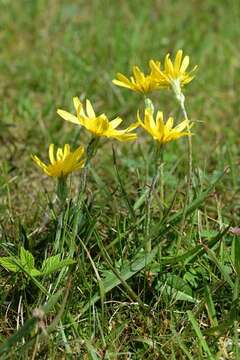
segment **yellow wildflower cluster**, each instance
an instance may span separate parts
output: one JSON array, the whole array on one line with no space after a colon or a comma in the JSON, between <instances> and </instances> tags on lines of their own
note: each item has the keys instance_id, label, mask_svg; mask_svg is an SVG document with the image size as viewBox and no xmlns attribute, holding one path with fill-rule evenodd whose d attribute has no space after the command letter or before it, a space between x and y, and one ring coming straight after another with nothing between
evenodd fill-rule
<instances>
[{"instance_id":1,"label":"yellow wildflower cluster","mask_svg":"<svg viewBox=\"0 0 240 360\"><path fill-rule=\"evenodd\" d=\"M103 113L99 115L96 114L90 101L86 100L85 108L78 97L73 97L73 103L75 110L75 115L59 108L57 112L64 120L81 126L88 130L95 138L103 137L112 138L121 141L132 141L137 139L137 134L133 132L137 127L142 127L151 135L153 139L163 144L181 137L191 135L190 131L191 125L186 116L184 120L175 127L173 127L174 120L171 116L164 124L163 117L163 113L158 110L154 120L154 108L150 99L146 99L145 106L144 117L142 120L138 110L136 121L123 130L118 128L123 121L119 116L111 120ZM186 72L189 65L189 56L183 56L182 49L177 52L174 62L169 55L166 55L163 69L159 61L150 60L149 63L150 72L146 75L140 70L138 66L133 66L133 75L129 79L124 75L119 72L113 82L114 84L145 95L150 92L164 88L172 87L178 99L179 93L182 99L184 99L180 88L189 83L194 78L193 73L196 69L196 65L191 72ZM76 170L81 170L84 166L84 150L83 146L78 147L75 151L71 152L70 147L67 143L63 149L59 148L56 153L56 158L54 154L54 144L49 145L49 154L50 164L46 165L35 155L31 157L35 162L47 175L55 177L65 177L70 173Z\"/></svg>"},{"instance_id":2,"label":"yellow wildflower cluster","mask_svg":"<svg viewBox=\"0 0 240 360\"><path fill-rule=\"evenodd\" d=\"M146 75L136 66L133 67L133 77L128 78L119 72L117 75L117 79L113 79L113 83L119 86L125 87L130 89L134 91L140 92L146 94L154 90L161 88L173 86L174 82L179 82L180 88L192 81L194 77L192 74L197 69L196 65L190 72L186 72L189 65L189 56L183 56L183 51L179 50L176 55L174 62L172 61L169 54L166 55L164 63L164 67L165 68L161 69L161 63L158 61L150 60L149 64L150 70L150 74Z\"/></svg>"}]
</instances>

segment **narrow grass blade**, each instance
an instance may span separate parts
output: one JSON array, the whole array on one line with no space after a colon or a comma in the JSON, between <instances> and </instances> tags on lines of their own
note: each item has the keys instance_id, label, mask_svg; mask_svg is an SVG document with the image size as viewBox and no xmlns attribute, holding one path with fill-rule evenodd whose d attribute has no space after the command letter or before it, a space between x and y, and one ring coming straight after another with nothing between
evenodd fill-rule
<instances>
[{"instance_id":1,"label":"narrow grass blade","mask_svg":"<svg viewBox=\"0 0 240 360\"><path fill-rule=\"evenodd\" d=\"M211 325L215 327L218 326L217 314L216 311L212 297L209 287L210 286L206 286L205 289L206 306L209 318Z\"/></svg>"},{"instance_id":2,"label":"narrow grass blade","mask_svg":"<svg viewBox=\"0 0 240 360\"><path fill-rule=\"evenodd\" d=\"M135 214L133 206L132 206L127 193L124 186L122 179L118 170L116 159L116 156L114 148L112 148L113 155L113 159L115 171L118 183L120 187L123 199L125 200L126 206L127 206L132 217L135 218Z\"/></svg>"},{"instance_id":3,"label":"narrow grass blade","mask_svg":"<svg viewBox=\"0 0 240 360\"><path fill-rule=\"evenodd\" d=\"M87 340L84 341L84 342L89 355L91 360L100 360L100 359L97 354L97 352L91 343Z\"/></svg>"},{"instance_id":4,"label":"narrow grass blade","mask_svg":"<svg viewBox=\"0 0 240 360\"><path fill-rule=\"evenodd\" d=\"M215 360L215 356L214 358L203 335L195 318L192 312L189 310L187 313L189 320L190 321L195 332L199 340L199 342L204 352L208 355L208 359L211 360Z\"/></svg>"},{"instance_id":5,"label":"narrow grass blade","mask_svg":"<svg viewBox=\"0 0 240 360\"><path fill-rule=\"evenodd\" d=\"M139 257L134 261L124 266L123 268L119 274L121 278L125 281L129 279L133 276L138 272L143 269L150 264L156 255L159 247L155 247L149 254ZM102 282L105 291L105 295L107 293L117 286L121 284L121 282L120 278L116 276L112 271ZM85 313L89 308L91 306L101 299L99 293L96 293L91 299L91 300L83 309L81 313L81 315Z\"/></svg>"},{"instance_id":6,"label":"narrow grass blade","mask_svg":"<svg viewBox=\"0 0 240 360\"><path fill-rule=\"evenodd\" d=\"M214 188L214 187L223 177L226 174L227 170L225 170L219 174L212 182L205 191L204 191L187 207L186 212L186 216L187 216L194 212L206 199L209 194ZM169 226L171 226L179 222L182 218L184 214L184 211L181 211L176 214L173 215L169 218L164 220L164 222L167 222Z\"/></svg>"}]
</instances>

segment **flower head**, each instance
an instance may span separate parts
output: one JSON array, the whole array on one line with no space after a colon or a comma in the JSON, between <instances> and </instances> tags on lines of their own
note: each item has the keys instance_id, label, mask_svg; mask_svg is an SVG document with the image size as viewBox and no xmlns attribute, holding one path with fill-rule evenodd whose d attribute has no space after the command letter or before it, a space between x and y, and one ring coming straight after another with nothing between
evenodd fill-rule
<instances>
[{"instance_id":1,"label":"flower head","mask_svg":"<svg viewBox=\"0 0 240 360\"><path fill-rule=\"evenodd\" d=\"M32 156L33 161L49 176L54 177L64 177L73 171L82 169L84 166L84 160L82 160L83 154L84 154L84 150L83 146L78 147L74 152L71 152L69 144L65 144L64 148L58 148L56 154L56 159L54 153L54 144L49 145L49 155L50 163L51 164L47 165L40 160L36 155Z\"/></svg>"},{"instance_id":2,"label":"flower head","mask_svg":"<svg viewBox=\"0 0 240 360\"><path fill-rule=\"evenodd\" d=\"M114 79L113 82L116 85L127 88L134 91L145 94L153 91L161 87L161 85L156 80L154 76L155 72L156 71L154 66L153 67L151 61L149 64L151 70L149 74L147 75L146 75L136 66L133 67L133 76L131 76L129 80L127 77L120 73L117 74L117 79ZM160 63L156 62L154 65L160 68Z\"/></svg>"},{"instance_id":3,"label":"flower head","mask_svg":"<svg viewBox=\"0 0 240 360\"><path fill-rule=\"evenodd\" d=\"M185 129L191 127L188 120L183 121L174 128L173 127L174 119L170 116L166 123L164 123L163 118L163 113L158 110L155 121L153 115L153 110L150 108L146 108L143 121L138 112L137 118L140 126L144 128L154 139L158 141L162 144L164 144L168 142L179 138L183 136L188 136L192 134L188 131L182 131Z\"/></svg>"},{"instance_id":4,"label":"flower head","mask_svg":"<svg viewBox=\"0 0 240 360\"><path fill-rule=\"evenodd\" d=\"M183 56L183 51L179 49L176 55L173 63L169 54L166 55L164 64L164 68L162 71L160 68L159 63L152 60L150 61L151 67L154 71L154 77L156 82L159 82L159 85L167 87L174 86L177 82L181 88L182 87L192 81L194 77L192 74L196 70L197 66L195 66L190 72L186 72L189 65L189 56Z\"/></svg>"},{"instance_id":5,"label":"flower head","mask_svg":"<svg viewBox=\"0 0 240 360\"><path fill-rule=\"evenodd\" d=\"M125 129L121 130L115 129L121 124L122 120L119 116L111 121L110 122L105 114L96 115L92 106L89 100L86 100L86 112L83 108L83 105L77 97L73 97L73 101L77 116L67 112L64 110L58 109L57 112L62 118L75 124L81 125L98 137L103 136L110 138L114 138L121 141L129 141L134 140L138 137L135 133L131 133L131 131L138 127L137 123L131 125Z\"/></svg>"}]
</instances>

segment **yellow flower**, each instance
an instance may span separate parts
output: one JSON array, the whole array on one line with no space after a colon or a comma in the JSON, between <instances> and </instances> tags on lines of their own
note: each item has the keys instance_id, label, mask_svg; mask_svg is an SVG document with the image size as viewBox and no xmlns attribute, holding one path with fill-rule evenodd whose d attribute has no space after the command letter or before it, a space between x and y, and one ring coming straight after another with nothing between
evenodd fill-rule
<instances>
[{"instance_id":1,"label":"yellow flower","mask_svg":"<svg viewBox=\"0 0 240 360\"><path fill-rule=\"evenodd\" d=\"M49 145L49 155L50 163L51 164L47 165L40 160L35 154L32 158L37 165L48 175L52 177L64 177L73 171L82 169L84 166L84 160L82 160L83 154L84 154L84 150L83 146L79 146L74 152L71 152L69 144L65 144L64 148L58 148L56 154L56 159L54 153L54 144Z\"/></svg>"},{"instance_id":2,"label":"yellow flower","mask_svg":"<svg viewBox=\"0 0 240 360\"><path fill-rule=\"evenodd\" d=\"M187 84L192 81L194 77L192 74L196 69L197 67L196 65L190 72L186 72L189 65L189 56L183 56L183 51L179 49L173 63L168 53L165 58L164 68L162 71L160 68L159 63L152 60L150 61L151 67L154 71L154 77L156 82L159 82L159 85L167 87L170 86L176 86L176 84L181 87Z\"/></svg>"},{"instance_id":3,"label":"yellow flower","mask_svg":"<svg viewBox=\"0 0 240 360\"><path fill-rule=\"evenodd\" d=\"M140 117L138 112L137 116L139 124L156 140L163 144L187 135L188 136L192 134L188 131L182 131L186 128L190 128L188 119L183 121L174 128L173 129L173 125L174 119L170 116L166 123L164 123L163 118L163 112L158 111L156 116L156 120L154 120L153 113L153 109L149 108L145 108L145 115L143 121Z\"/></svg>"},{"instance_id":4,"label":"yellow flower","mask_svg":"<svg viewBox=\"0 0 240 360\"><path fill-rule=\"evenodd\" d=\"M135 140L138 136L134 133L129 133L133 130L138 127L137 123L133 124L125 129L121 130L115 129L121 124L122 120L119 116L111 121L110 122L105 114L96 115L92 106L89 100L86 100L86 112L84 111L83 106L78 97L74 97L73 102L76 112L77 112L77 116L67 112L64 110L58 109L57 112L62 118L75 124L81 125L83 126L97 137L104 136L110 138L114 138L121 141L128 141Z\"/></svg>"},{"instance_id":5,"label":"yellow flower","mask_svg":"<svg viewBox=\"0 0 240 360\"><path fill-rule=\"evenodd\" d=\"M133 67L133 76L131 76L129 80L127 77L120 73L117 74L117 79L114 79L113 82L116 85L127 88L134 91L145 94L153 91L160 88L162 86L155 79L155 67L160 68L160 63L158 62L154 63L154 66L151 61L149 64L150 68L151 69L150 74L146 75L136 66Z\"/></svg>"}]
</instances>

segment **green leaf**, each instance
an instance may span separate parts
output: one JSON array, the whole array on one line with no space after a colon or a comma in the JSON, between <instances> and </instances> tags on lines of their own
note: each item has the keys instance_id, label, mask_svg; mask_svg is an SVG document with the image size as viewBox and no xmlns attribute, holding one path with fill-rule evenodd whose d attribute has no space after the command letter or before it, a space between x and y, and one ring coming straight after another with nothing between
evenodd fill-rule
<instances>
[{"instance_id":1,"label":"green leaf","mask_svg":"<svg viewBox=\"0 0 240 360\"><path fill-rule=\"evenodd\" d=\"M68 266L74 263L75 263L75 261L71 259L67 259L63 260L60 259L60 255L56 255L51 257L43 261L42 268L41 270L42 274L46 275L59 270L66 266Z\"/></svg>"},{"instance_id":2,"label":"green leaf","mask_svg":"<svg viewBox=\"0 0 240 360\"><path fill-rule=\"evenodd\" d=\"M218 325L217 314L214 303L211 292L209 286L205 286L205 291L206 307L208 314L210 322L212 327L217 327Z\"/></svg>"},{"instance_id":3,"label":"green leaf","mask_svg":"<svg viewBox=\"0 0 240 360\"><path fill-rule=\"evenodd\" d=\"M151 263L156 255L158 251L158 247L154 247L156 248L152 249L151 253L147 254L145 253L137 256L132 262L128 262L119 272L120 277L125 281L131 278L132 277ZM110 270L106 278L102 281L105 292L105 294L107 293L117 286L121 284L121 280L111 271ZM100 296L98 292L92 296L92 297L90 301L84 307L82 311L82 314L86 312L89 308L91 306L97 302L99 299L100 301Z\"/></svg>"},{"instance_id":4,"label":"green leaf","mask_svg":"<svg viewBox=\"0 0 240 360\"><path fill-rule=\"evenodd\" d=\"M190 286L180 277L176 275L167 274L160 282L159 280L157 287L163 289L161 290L166 291L169 296L171 296L174 301L186 301L195 303L198 301L192 295L192 290Z\"/></svg>"},{"instance_id":5,"label":"green leaf","mask_svg":"<svg viewBox=\"0 0 240 360\"><path fill-rule=\"evenodd\" d=\"M34 277L43 275L42 272L35 268L31 269L29 269L29 271L30 275Z\"/></svg>"},{"instance_id":6,"label":"green leaf","mask_svg":"<svg viewBox=\"0 0 240 360\"><path fill-rule=\"evenodd\" d=\"M21 247L20 252L20 260L21 264L24 268L33 269L34 267L35 261L33 256L29 251L24 249L24 247Z\"/></svg>"},{"instance_id":7,"label":"green leaf","mask_svg":"<svg viewBox=\"0 0 240 360\"><path fill-rule=\"evenodd\" d=\"M5 269L10 271L15 272L19 271L19 267L18 266L14 260L14 258L8 257L1 257L0 260L0 265L2 265Z\"/></svg>"},{"instance_id":8,"label":"green leaf","mask_svg":"<svg viewBox=\"0 0 240 360\"><path fill-rule=\"evenodd\" d=\"M235 237L233 241L232 248L232 257L235 271L240 278L240 238L236 236Z\"/></svg>"}]
</instances>

